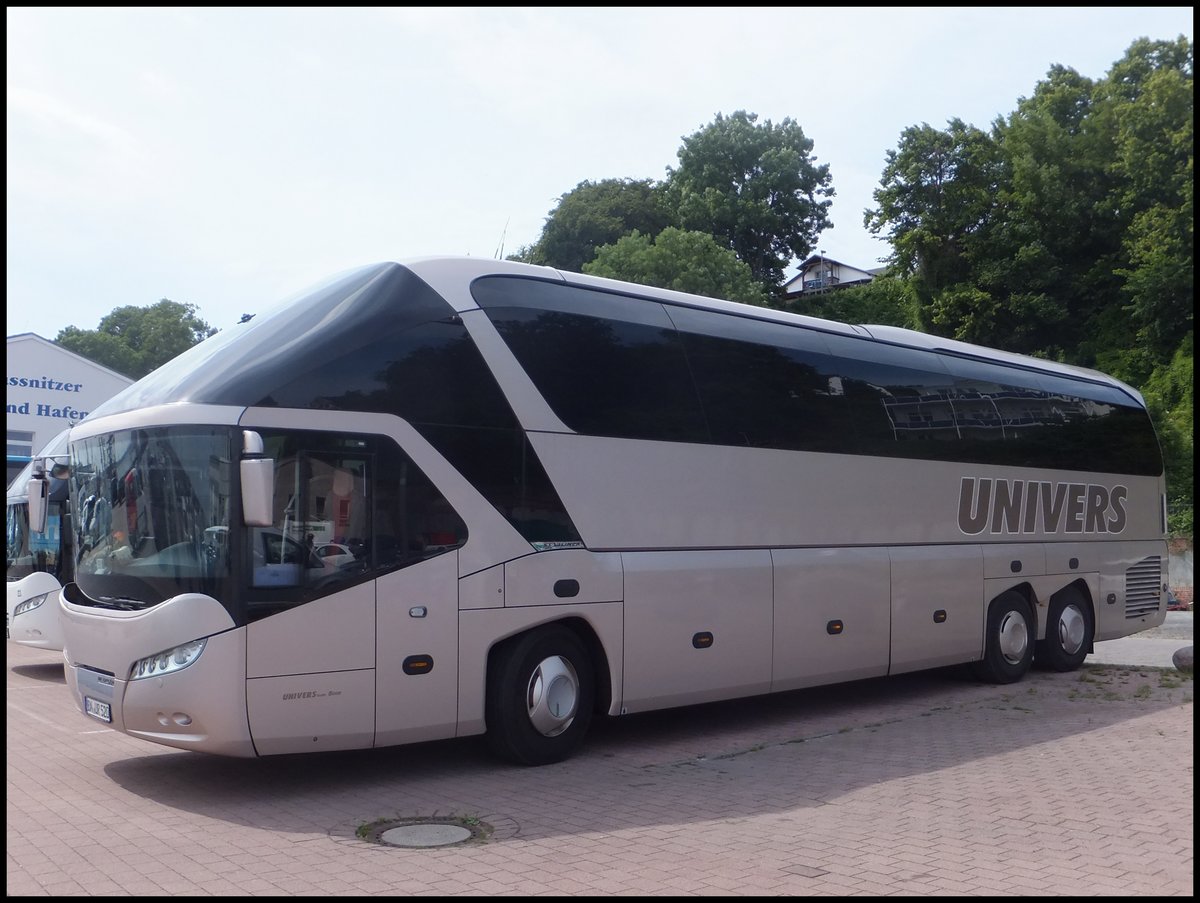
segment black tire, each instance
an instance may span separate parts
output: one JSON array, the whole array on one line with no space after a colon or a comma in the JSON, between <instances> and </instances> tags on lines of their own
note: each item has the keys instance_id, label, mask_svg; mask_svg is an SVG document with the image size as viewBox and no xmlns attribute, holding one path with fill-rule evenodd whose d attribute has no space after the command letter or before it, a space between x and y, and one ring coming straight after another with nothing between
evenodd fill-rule
<instances>
[{"instance_id":1,"label":"black tire","mask_svg":"<svg viewBox=\"0 0 1200 903\"><path fill-rule=\"evenodd\" d=\"M574 632L561 625L551 625L520 636L500 650L489 671L486 706L487 741L492 751L503 759L525 765L544 765L564 760L574 752L582 742L591 722L595 696L594 668L584 645Z\"/></svg>"},{"instance_id":2,"label":"black tire","mask_svg":"<svg viewBox=\"0 0 1200 903\"><path fill-rule=\"evenodd\" d=\"M1028 672L1034 657L1035 636L1032 613L1026 600L1017 591L1007 591L992 602L988 613L984 657L973 664L973 670L978 680L1000 684L1006 684L1018 681Z\"/></svg>"},{"instance_id":3,"label":"black tire","mask_svg":"<svg viewBox=\"0 0 1200 903\"><path fill-rule=\"evenodd\" d=\"M1046 638L1036 644L1035 658L1039 666L1062 672L1076 670L1081 666L1092 648L1095 626L1094 615L1090 605L1081 591L1073 585L1052 596L1047 615Z\"/></svg>"}]
</instances>

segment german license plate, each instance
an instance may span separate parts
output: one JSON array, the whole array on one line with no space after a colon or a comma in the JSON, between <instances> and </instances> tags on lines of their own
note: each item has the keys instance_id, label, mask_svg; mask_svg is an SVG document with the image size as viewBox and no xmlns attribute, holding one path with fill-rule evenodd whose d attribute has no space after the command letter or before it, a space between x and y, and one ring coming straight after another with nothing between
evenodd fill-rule
<instances>
[{"instance_id":1,"label":"german license plate","mask_svg":"<svg viewBox=\"0 0 1200 903\"><path fill-rule=\"evenodd\" d=\"M86 714L106 723L112 723L111 708L111 704L96 700L88 697L84 697L84 706Z\"/></svg>"}]
</instances>

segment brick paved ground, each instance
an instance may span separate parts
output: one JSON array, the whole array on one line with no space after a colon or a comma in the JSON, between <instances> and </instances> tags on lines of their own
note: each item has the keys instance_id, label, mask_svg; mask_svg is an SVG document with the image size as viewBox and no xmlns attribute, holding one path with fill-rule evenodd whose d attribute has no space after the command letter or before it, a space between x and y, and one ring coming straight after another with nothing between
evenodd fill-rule
<instances>
[{"instance_id":1,"label":"brick paved ground","mask_svg":"<svg viewBox=\"0 0 1200 903\"><path fill-rule=\"evenodd\" d=\"M476 740L386 750L253 760L222 759L158 747L100 728L73 711L57 655L9 645L8 650L6 887L9 895L902 895L1193 895L1193 683L1175 671L1089 665L1074 674L1035 673L1010 688L979 685L953 670L633 717L597 725L582 755L560 765L532 770L497 764ZM358 829L384 819L453 814L491 828L487 841L427 849L400 849L361 840Z\"/></svg>"}]
</instances>

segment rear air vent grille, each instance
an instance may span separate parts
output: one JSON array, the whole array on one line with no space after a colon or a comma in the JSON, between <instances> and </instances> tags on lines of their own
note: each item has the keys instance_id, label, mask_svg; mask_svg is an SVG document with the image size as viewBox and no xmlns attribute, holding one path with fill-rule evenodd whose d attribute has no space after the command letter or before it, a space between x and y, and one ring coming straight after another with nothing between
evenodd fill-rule
<instances>
[{"instance_id":1,"label":"rear air vent grille","mask_svg":"<svg viewBox=\"0 0 1200 903\"><path fill-rule=\"evenodd\" d=\"M1155 612L1159 609L1161 594L1161 556L1152 556L1144 559L1129 569L1126 574L1125 609L1125 617L1129 619L1138 618Z\"/></svg>"}]
</instances>

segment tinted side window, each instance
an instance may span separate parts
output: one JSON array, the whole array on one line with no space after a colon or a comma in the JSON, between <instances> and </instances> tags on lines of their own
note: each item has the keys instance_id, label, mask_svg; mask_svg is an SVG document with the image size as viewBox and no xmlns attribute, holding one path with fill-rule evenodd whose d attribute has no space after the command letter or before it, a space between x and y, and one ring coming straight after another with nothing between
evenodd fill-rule
<instances>
[{"instance_id":1,"label":"tinted side window","mask_svg":"<svg viewBox=\"0 0 1200 903\"><path fill-rule=\"evenodd\" d=\"M950 377L937 355L915 349L887 345L839 335L826 335L826 340L837 360L836 364L853 426L854 445L846 450L861 454L922 458L953 459L957 452L951 447L958 439L950 396Z\"/></svg>"},{"instance_id":2,"label":"tinted side window","mask_svg":"<svg viewBox=\"0 0 1200 903\"><path fill-rule=\"evenodd\" d=\"M452 316L409 326L403 330L381 334L373 341L350 347L330 345L322 360L311 362L311 368L290 382L281 385L259 403L285 407L392 412L415 424L431 423L488 428L514 428L514 416L461 322Z\"/></svg>"},{"instance_id":3,"label":"tinted side window","mask_svg":"<svg viewBox=\"0 0 1200 903\"><path fill-rule=\"evenodd\" d=\"M668 311L678 329L715 444L832 452L844 451L848 443L847 432L851 427L840 380L821 333L738 317L672 306Z\"/></svg>"},{"instance_id":4,"label":"tinted side window","mask_svg":"<svg viewBox=\"0 0 1200 903\"><path fill-rule=\"evenodd\" d=\"M1127 395L1114 387L975 360L946 356L945 362L953 376L964 439L970 443L968 460L1101 472L1157 475L1162 472L1161 452L1147 412L1133 405ZM977 409L986 420L966 420ZM987 441L1002 438L1002 445ZM968 398L975 408L966 407Z\"/></svg>"},{"instance_id":5,"label":"tinted side window","mask_svg":"<svg viewBox=\"0 0 1200 903\"><path fill-rule=\"evenodd\" d=\"M45 531L40 534L30 532L28 528L28 512L26 502L7 505L7 576L9 581L18 580L36 572L49 573L62 581L69 573L68 569L71 563L69 518L66 514L67 505L62 502L51 501L48 505Z\"/></svg>"},{"instance_id":6,"label":"tinted side window","mask_svg":"<svg viewBox=\"0 0 1200 903\"><path fill-rule=\"evenodd\" d=\"M433 484L392 440L375 436L354 437L336 433L293 433L262 431L267 453L276 463L274 525L250 529L246 585L250 621L406 566L460 546L467 538L465 524ZM322 558L315 550L327 542L346 547L350 556Z\"/></svg>"},{"instance_id":7,"label":"tinted side window","mask_svg":"<svg viewBox=\"0 0 1200 903\"><path fill-rule=\"evenodd\" d=\"M510 405L452 307L423 281L399 265L382 265L354 273L281 310L239 338L210 343L209 365L189 370L178 386L155 386L155 390L185 391L192 400L215 403L393 413L409 422L531 541L550 539L520 517L519 509L509 501L523 483L534 480L557 525L556 534L576 532L531 448L518 455L510 450L523 448L525 439ZM505 462L506 472L497 471L497 460Z\"/></svg>"},{"instance_id":8,"label":"tinted side window","mask_svg":"<svg viewBox=\"0 0 1200 903\"><path fill-rule=\"evenodd\" d=\"M450 461L456 464L478 490L514 527L531 544L567 542L580 542L580 537L559 496L522 430L487 430L449 426L427 425L420 428L424 436Z\"/></svg>"},{"instance_id":9,"label":"tinted side window","mask_svg":"<svg viewBox=\"0 0 1200 903\"><path fill-rule=\"evenodd\" d=\"M579 540L572 523L496 381L460 321L449 317L414 325L341 354L335 354L296 381L277 390L273 399L286 406L391 412L409 421L529 542ZM533 494L539 501L539 517L528 517L521 501Z\"/></svg>"},{"instance_id":10,"label":"tinted side window","mask_svg":"<svg viewBox=\"0 0 1200 903\"><path fill-rule=\"evenodd\" d=\"M662 305L651 301L536 280L491 276L474 282L473 294L546 401L563 422L574 431L592 435L693 442L708 441L708 433L679 338Z\"/></svg>"},{"instance_id":11,"label":"tinted side window","mask_svg":"<svg viewBox=\"0 0 1200 903\"><path fill-rule=\"evenodd\" d=\"M537 280L490 276L473 284L474 295L560 418L575 431L594 434L921 459L1156 475L1162 472L1161 455L1148 415L1116 388L1012 366L714 312L676 306ZM658 311L669 317L685 355L682 368L678 350Z\"/></svg>"}]
</instances>

